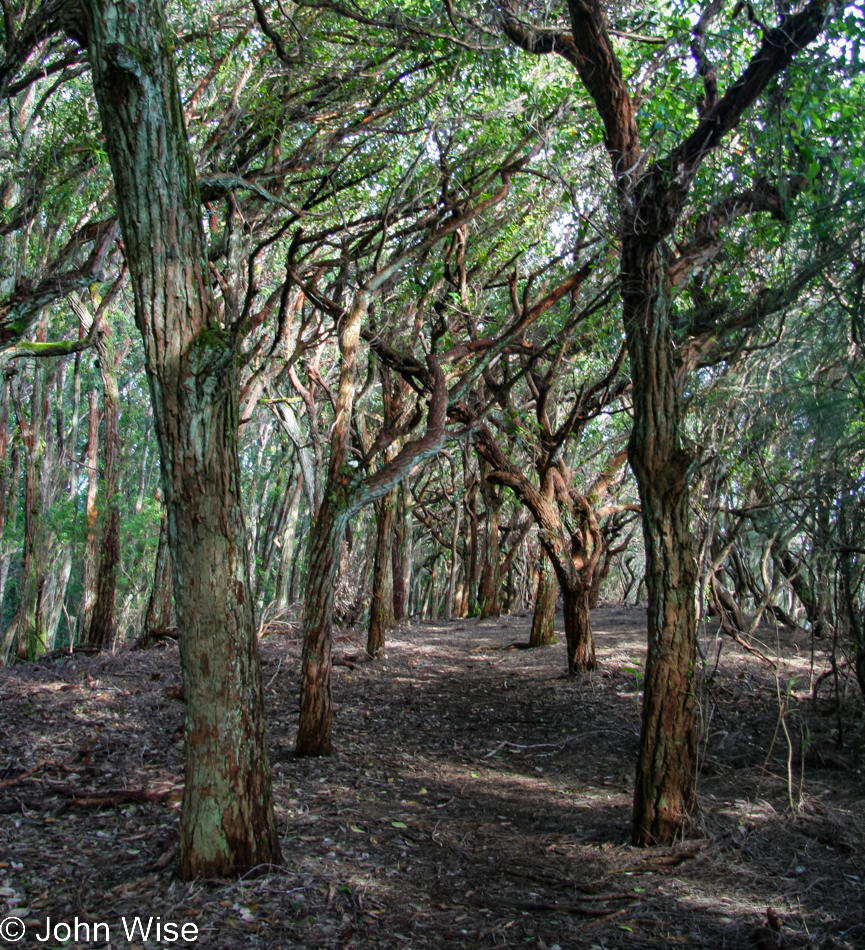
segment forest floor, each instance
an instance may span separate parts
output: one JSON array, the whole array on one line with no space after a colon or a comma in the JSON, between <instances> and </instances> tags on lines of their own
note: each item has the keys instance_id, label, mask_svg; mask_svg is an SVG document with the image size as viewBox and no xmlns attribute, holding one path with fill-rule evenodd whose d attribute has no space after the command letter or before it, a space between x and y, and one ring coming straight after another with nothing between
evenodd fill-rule
<instances>
[{"instance_id":1,"label":"forest floor","mask_svg":"<svg viewBox=\"0 0 865 950\"><path fill-rule=\"evenodd\" d=\"M59 658L0 670L0 915L16 915L28 926L18 947L106 946L105 937L39 940L56 923L108 923L111 947L142 947L140 932L128 941L124 929L136 916L197 925L197 948L555 948L742 947L865 947L865 793L862 700L843 676L845 739L839 748L833 682L826 679L815 704L810 697L810 638L804 631L761 629L763 654L781 657L778 672L728 639L701 708L705 715L698 792L700 808L680 844L642 851L629 846L630 807L639 724L639 686L645 648L645 612L637 609L601 609L593 613L600 669L582 678L566 678L564 645L532 651L510 647L528 641L529 616L403 625L392 635L385 660L365 662L360 631L336 638L335 694L335 755L327 760L294 759L300 644L290 636L267 637L262 644L275 798L285 866L231 882L178 882L172 875L183 767L182 701L176 644L150 651ZM146 790L162 800L98 808L69 801L124 790ZM769 908L784 920L777 935L768 925Z\"/></svg>"}]
</instances>

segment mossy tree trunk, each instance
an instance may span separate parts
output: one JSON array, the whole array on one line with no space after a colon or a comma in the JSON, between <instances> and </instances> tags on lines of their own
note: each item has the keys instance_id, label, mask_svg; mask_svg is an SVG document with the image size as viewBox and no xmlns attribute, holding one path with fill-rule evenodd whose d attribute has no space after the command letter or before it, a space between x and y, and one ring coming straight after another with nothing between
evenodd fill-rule
<instances>
[{"instance_id":1,"label":"mossy tree trunk","mask_svg":"<svg viewBox=\"0 0 865 950\"><path fill-rule=\"evenodd\" d=\"M160 0L121 4L106 0L84 0L81 30L85 36L106 147L113 174L116 199L153 406L166 506L186 705L186 762L179 849L179 875L185 879L221 876L281 860L275 824L265 734L264 701L241 502L237 439L239 398L235 341L240 328L223 328L218 321L207 262L198 189L188 144L167 26Z\"/></svg>"}]
</instances>

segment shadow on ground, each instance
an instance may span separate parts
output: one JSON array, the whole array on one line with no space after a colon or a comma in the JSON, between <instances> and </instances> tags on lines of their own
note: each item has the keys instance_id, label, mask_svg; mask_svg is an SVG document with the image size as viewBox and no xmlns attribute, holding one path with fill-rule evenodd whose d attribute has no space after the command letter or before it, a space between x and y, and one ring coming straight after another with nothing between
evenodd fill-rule
<instances>
[{"instance_id":1,"label":"shadow on ground","mask_svg":"<svg viewBox=\"0 0 865 950\"><path fill-rule=\"evenodd\" d=\"M508 648L528 639L529 617L405 625L393 634L386 660L365 663L360 638L338 637L337 652L348 665L336 667L336 756L326 760L294 759L300 643L287 637L263 641L262 649L279 826L283 837L284 866L235 882L181 884L171 878L182 773L182 705L176 647L22 665L0 672L4 770L0 773L0 898L28 927L19 947L60 946L60 941L40 942L46 922L107 922L111 947L141 946L126 938L121 919L139 916L197 925L199 937L191 946L203 948L461 948L518 946L539 948L740 947L865 947L865 863L861 704L853 692L844 700L849 733L837 748L833 699L810 702L810 643L803 632L766 631L762 652L780 658L778 678L766 663L726 642L712 684L701 696L703 731L698 813L681 844L644 852L628 845L645 630L642 610L605 609L594 614L601 670L581 679L567 679L563 645L536 651ZM70 795L129 788L165 793L165 804L132 804L105 810L66 808ZM768 906L785 920L778 934L766 928Z\"/></svg>"}]
</instances>

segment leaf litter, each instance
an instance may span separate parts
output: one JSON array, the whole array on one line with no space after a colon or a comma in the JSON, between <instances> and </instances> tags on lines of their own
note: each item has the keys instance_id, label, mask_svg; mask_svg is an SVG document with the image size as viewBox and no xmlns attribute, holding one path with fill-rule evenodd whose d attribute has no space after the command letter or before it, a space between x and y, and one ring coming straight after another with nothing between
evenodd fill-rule
<instances>
[{"instance_id":1,"label":"leaf litter","mask_svg":"<svg viewBox=\"0 0 865 950\"><path fill-rule=\"evenodd\" d=\"M734 645L704 696L698 814L674 847L640 850L629 845L630 804L639 730L639 687L645 639L644 611L611 607L594 613L600 670L578 679L564 678L564 647L509 651L514 641L527 641L530 617L403 624L393 632L384 660L365 662L361 630L338 637L334 679L336 755L328 759L294 759L301 645L286 637L262 641L271 761L284 862L233 881L183 883L173 878L183 777L182 692L175 643L151 652L63 656L0 671L2 755L0 763L0 913L20 916L28 926L20 947L38 947L45 919L116 923L123 917L149 915L198 925L200 948L456 948L524 946L547 949L644 947L865 947L861 709L849 698L853 726L836 750L832 699L799 702L796 725L805 739L796 751L793 813L787 749L770 746L777 718L775 678L758 659ZM785 631L780 640L782 673L801 688L809 679L804 631Z\"/></svg>"}]
</instances>

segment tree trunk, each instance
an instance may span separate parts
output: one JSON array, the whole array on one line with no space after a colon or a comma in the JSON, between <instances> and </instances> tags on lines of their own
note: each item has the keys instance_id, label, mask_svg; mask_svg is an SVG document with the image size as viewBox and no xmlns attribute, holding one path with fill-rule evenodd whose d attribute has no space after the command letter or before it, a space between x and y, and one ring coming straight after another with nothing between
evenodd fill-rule
<instances>
[{"instance_id":1,"label":"tree trunk","mask_svg":"<svg viewBox=\"0 0 865 950\"><path fill-rule=\"evenodd\" d=\"M710 589L714 594L720 606L729 614L733 621L734 625L739 632L748 633L748 623L740 607L730 592L718 581L717 577L712 577L710 584Z\"/></svg>"},{"instance_id":2,"label":"tree trunk","mask_svg":"<svg viewBox=\"0 0 865 950\"><path fill-rule=\"evenodd\" d=\"M6 526L7 504L9 485L9 462L7 458L8 444L9 418L10 383L8 378L4 378L0 388L0 435L0 617L2 617L2 610L8 567L8 558L3 549L3 538ZM0 668L5 664L5 653L0 646ZM2 639L2 627L0 627L0 639Z\"/></svg>"},{"instance_id":3,"label":"tree trunk","mask_svg":"<svg viewBox=\"0 0 865 950\"><path fill-rule=\"evenodd\" d=\"M295 541L302 485L304 480L302 470L298 467L289 505L284 527L280 555L280 563L277 578L277 607L282 610L287 610L291 604L291 582L295 557Z\"/></svg>"},{"instance_id":4,"label":"tree trunk","mask_svg":"<svg viewBox=\"0 0 865 950\"><path fill-rule=\"evenodd\" d=\"M65 594L71 574L72 562L72 554L71 545L64 545L59 554L55 558L52 572L44 588L42 607L46 647L49 651L55 649L57 632L63 610ZM69 633L70 638L74 637L74 630L70 628Z\"/></svg>"},{"instance_id":5,"label":"tree trunk","mask_svg":"<svg viewBox=\"0 0 865 950\"><path fill-rule=\"evenodd\" d=\"M239 400L235 335L219 326L212 295L195 173L190 153L161 0L145 0L123 5L107 0L84 0L89 59L110 164L152 400L168 519L186 709L186 764L179 847L180 878L215 877L281 861L274 817L264 723L264 701L241 502L237 438Z\"/></svg>"},{"instance_id":6,"label":"tree trunk","mask_svg":"<svg viewBox=\"0 0 865 950\"><path fill-rule=\"evenodd\" d=\"M375 505L377 520L377 532L373 578L369 618L367 652L370 657L377 658L384 654L386 633L395 624L393 558L394 542L394 526L397 489L393 489Z\"/></svg>"},{"instance_id":7,"label":"tree trunk","mask_svg":"<svg viewBox=\"0 0 865 950\"><path fill-rule=\"evenodd\" d=\"M303 642L299 722L296 750L298 756L323 756L332 753L331 631L336 583L342 544L349 515L349 505L358 485L358 474L348 463L350 423L354 398L359 331L368 306L367 295L359 291L340 327L339 340L341 360L340 379L331 438L331 450L327 479L322 501L310 533L307 582L304 603Z\"/></svg>"},{"instance_id":8,"label":"tree trunk","mask_svg":"<svg viewBox=\"0 0 865 950\"><path fill-rule=\"evenodd\" d=\"M437 617L436 589L438 573L438 558L436 558L433 563L431 570L428 595L428 607L425 612L426 618L435 621Z\"/></svg>"},{"instance_id":9,"label":"tree trunk","mask_svg":"<svg viewBox=\"0 0 865 950\"><path fill-rule=\"evenodd\" d=\"M449 621L452 616L456 585L456 579L458 567L458 557L457 552L461 521L462 508L461 504L456 504L451 547L451 558L449 578L444 607L444 620Z\"/></svg>"},{"instance_id":10,"label":"tree trunk","mask_svg":"<svg viewBox=\"0 0 865 950\"><path fill-rule=\"evenodd\" d=\"M334 595L338 576L339 558L346 521L345 513L328 488L312 528L309 549L309 566L304 604L304 634L300 704L300 717L296 748L297 756L324 756L332 753L332 739L331 735L333 712L331 682L331 629L333 617Z\"/></svg>"},{"instance_id":11,"label":"tree trunk","mask_svg":"<svg viewBox=\"0 0 865 950\"><path fill-rule=\"evenodd\" d=\"M469 525L469 547L467 579L468 595L467 616L476 616L478 612L479 567L478 560L478 521L477 502L478 486L476 480L466 501Z\"/></svg>"},{"instance_id":12,"label":"tree trunk","mask_svg":"<svg viewBox=\"0 0 865 950\"><path fill-rule=\"evenodd\" d=\"M7 510L7 496L9 484L7 455L8 445L9 413L10 383L8 378L4 378L0 387L0 550L2 550L2 543L5 526ZM0 592L0 606L2 606L2 592Z\"/></svg>"},{"instance_id":13,"label":"tree trunk","mask_svg":"<svg viewBox=\"0 0 865 950\"><path fill-rule=\"evenodd\" d=\"M648 645L640 745L635 786L632 839L637 846L671 842L683 824L694 800L694 683L696 652L696 565L689 528L688 470L690 459L680 446L680 380L676 377L669 319L669 301L664 295L654 248L633 241L623 249L622 277L625 327L631 366L634 422L629 443L629 459L639 485L646 563Z\"/></svg>"},{"instance_id":14,"label":"tree trunk","mask_svg":"<svg viewBox=\"0 0 865 950\"><path fill-rule=\"evenodd\" d=\"M300 573L299 567L301 558L298 556L292 557L288 594L288 603L292 604L295 602L298 580ZM300 519L300 535L302 538L306 536L306 523L307 517L305 512ZM310 519L313 514L310 511ZM304 485L306 483L304 478Z\"/></svg>"},{"instance_id":15,"label":"tree trunk","mask_svg":"<svg viewBox=\"0 0 865 950\"><path fill-rule=\"evenodd\" d=\"M585 586L572 590L562 588L563 600L564 622L567 646L568 673L574 675L593 670L597 666L596 662L589 604L589 590Z\"/></svg>"},{"instance_id":16,"label":"tree trunk","mask_svg":"<svg viewBox=\"0 0 865 950\"><path fill-rule=\"evenodd\" d=\"M155 565L153 583L145 615L143 634L139 645L142 649L149 647L156 637L173 626L172 585L172 568L170 547L168 533L168 520L167 511L163 508L160 524L160 530Z\"/></svg>"},{"instance_id":17,"label":"tree trunk","mask_svg":"<svg viewBox=\"0 0 865 950\"><path fill-rule=\"evenodd\" d=\"M32 661L46 651L46 642L41 601L43 578L41 566L42 546L41 499L41 483L44 442L42 426L44 369L38 360L35 368L29 424L24 418L21 407L17 406L24 450L25 478L23 559L19 599L17 633L17 656Z\"/></svg>"},{"instance_id":18,"label":"tree trunk","mask_svg":"<svg viewBox=\"0 0 865 950\"><path fill-rule=\"evenodd\" d=\"M89 392L88 437L86 456L87 486L85 506L85 516L87 528L84 551L84 566L80 633L82 640L86 639L91 623L91 619L96 597L96 585L99 559L97 518L99 421L98 403L96 392L92 390Z\"/></svg>"},{"instance_id":19,"label":"tree trunk","mask_svg":"<svg viewBox=\"0 0 865 950\"><path fill-rule=\"evenodd\" d=\"M103 503L94 602L86 641L95 647L109 644L115 634L115 602L118 568L120 561L120 514L118 498L119 426L119 396L114 351L106 332L98 341L97 345L103 389L103 424L101 484ZM89 464L95 467L96 463L93 458Z\"/></svg>"},{"instance_id":20,"label":"tree trunk","mask_svg":"<svg viewBox=\"0 0 865 950\"><path fill-rule=\"evenodd\" d=\"M499 594L501 583L501 572L499 537L499 513L502 502L501 493L485 480L488 467L484 462L484 473L482 482L485 505L485 528L486 536L480 594L481 606L480 619L498 618L501 613Z\"/></svg>"},{"instance_id":21,"label":"tree trunk","mask_svg":"<svg viewBox=\"0 0 865 950\"><path fill-rule=\"evenodd\" d=\"M398 492L398 500L392 556L394 621L397 622L405 618L407 606L407 593L410 589L411 575L411 532L408 508L408 486L405 482L400 485Z\"/></svg>"},{"instance_id":22,"label":"tree trunk","mask_svg":"<svg viewBox=\"0 0 865 950\"><path fill-rule=\"evenodd\" d=\"M407 607L407 588L406 577L403 568L402 559L400 555L401 541L399 532L395 532L391 552L391 569L393 580L393 597L394 619L395 623L405 618Z\"/></svg>"},{"instance_id":23,"label":"tree trunk","mask_svg":"<svg viewBox=\"0 0 865 950\"><path fill-rule=\"evenodd\" d=\"M558 585L554 569L544 549L540 545L540 567L538 585L529 644L532 648L552 645L559 642L555 634L556 601L558 590Z\"/></svg>"}]
</instances>

